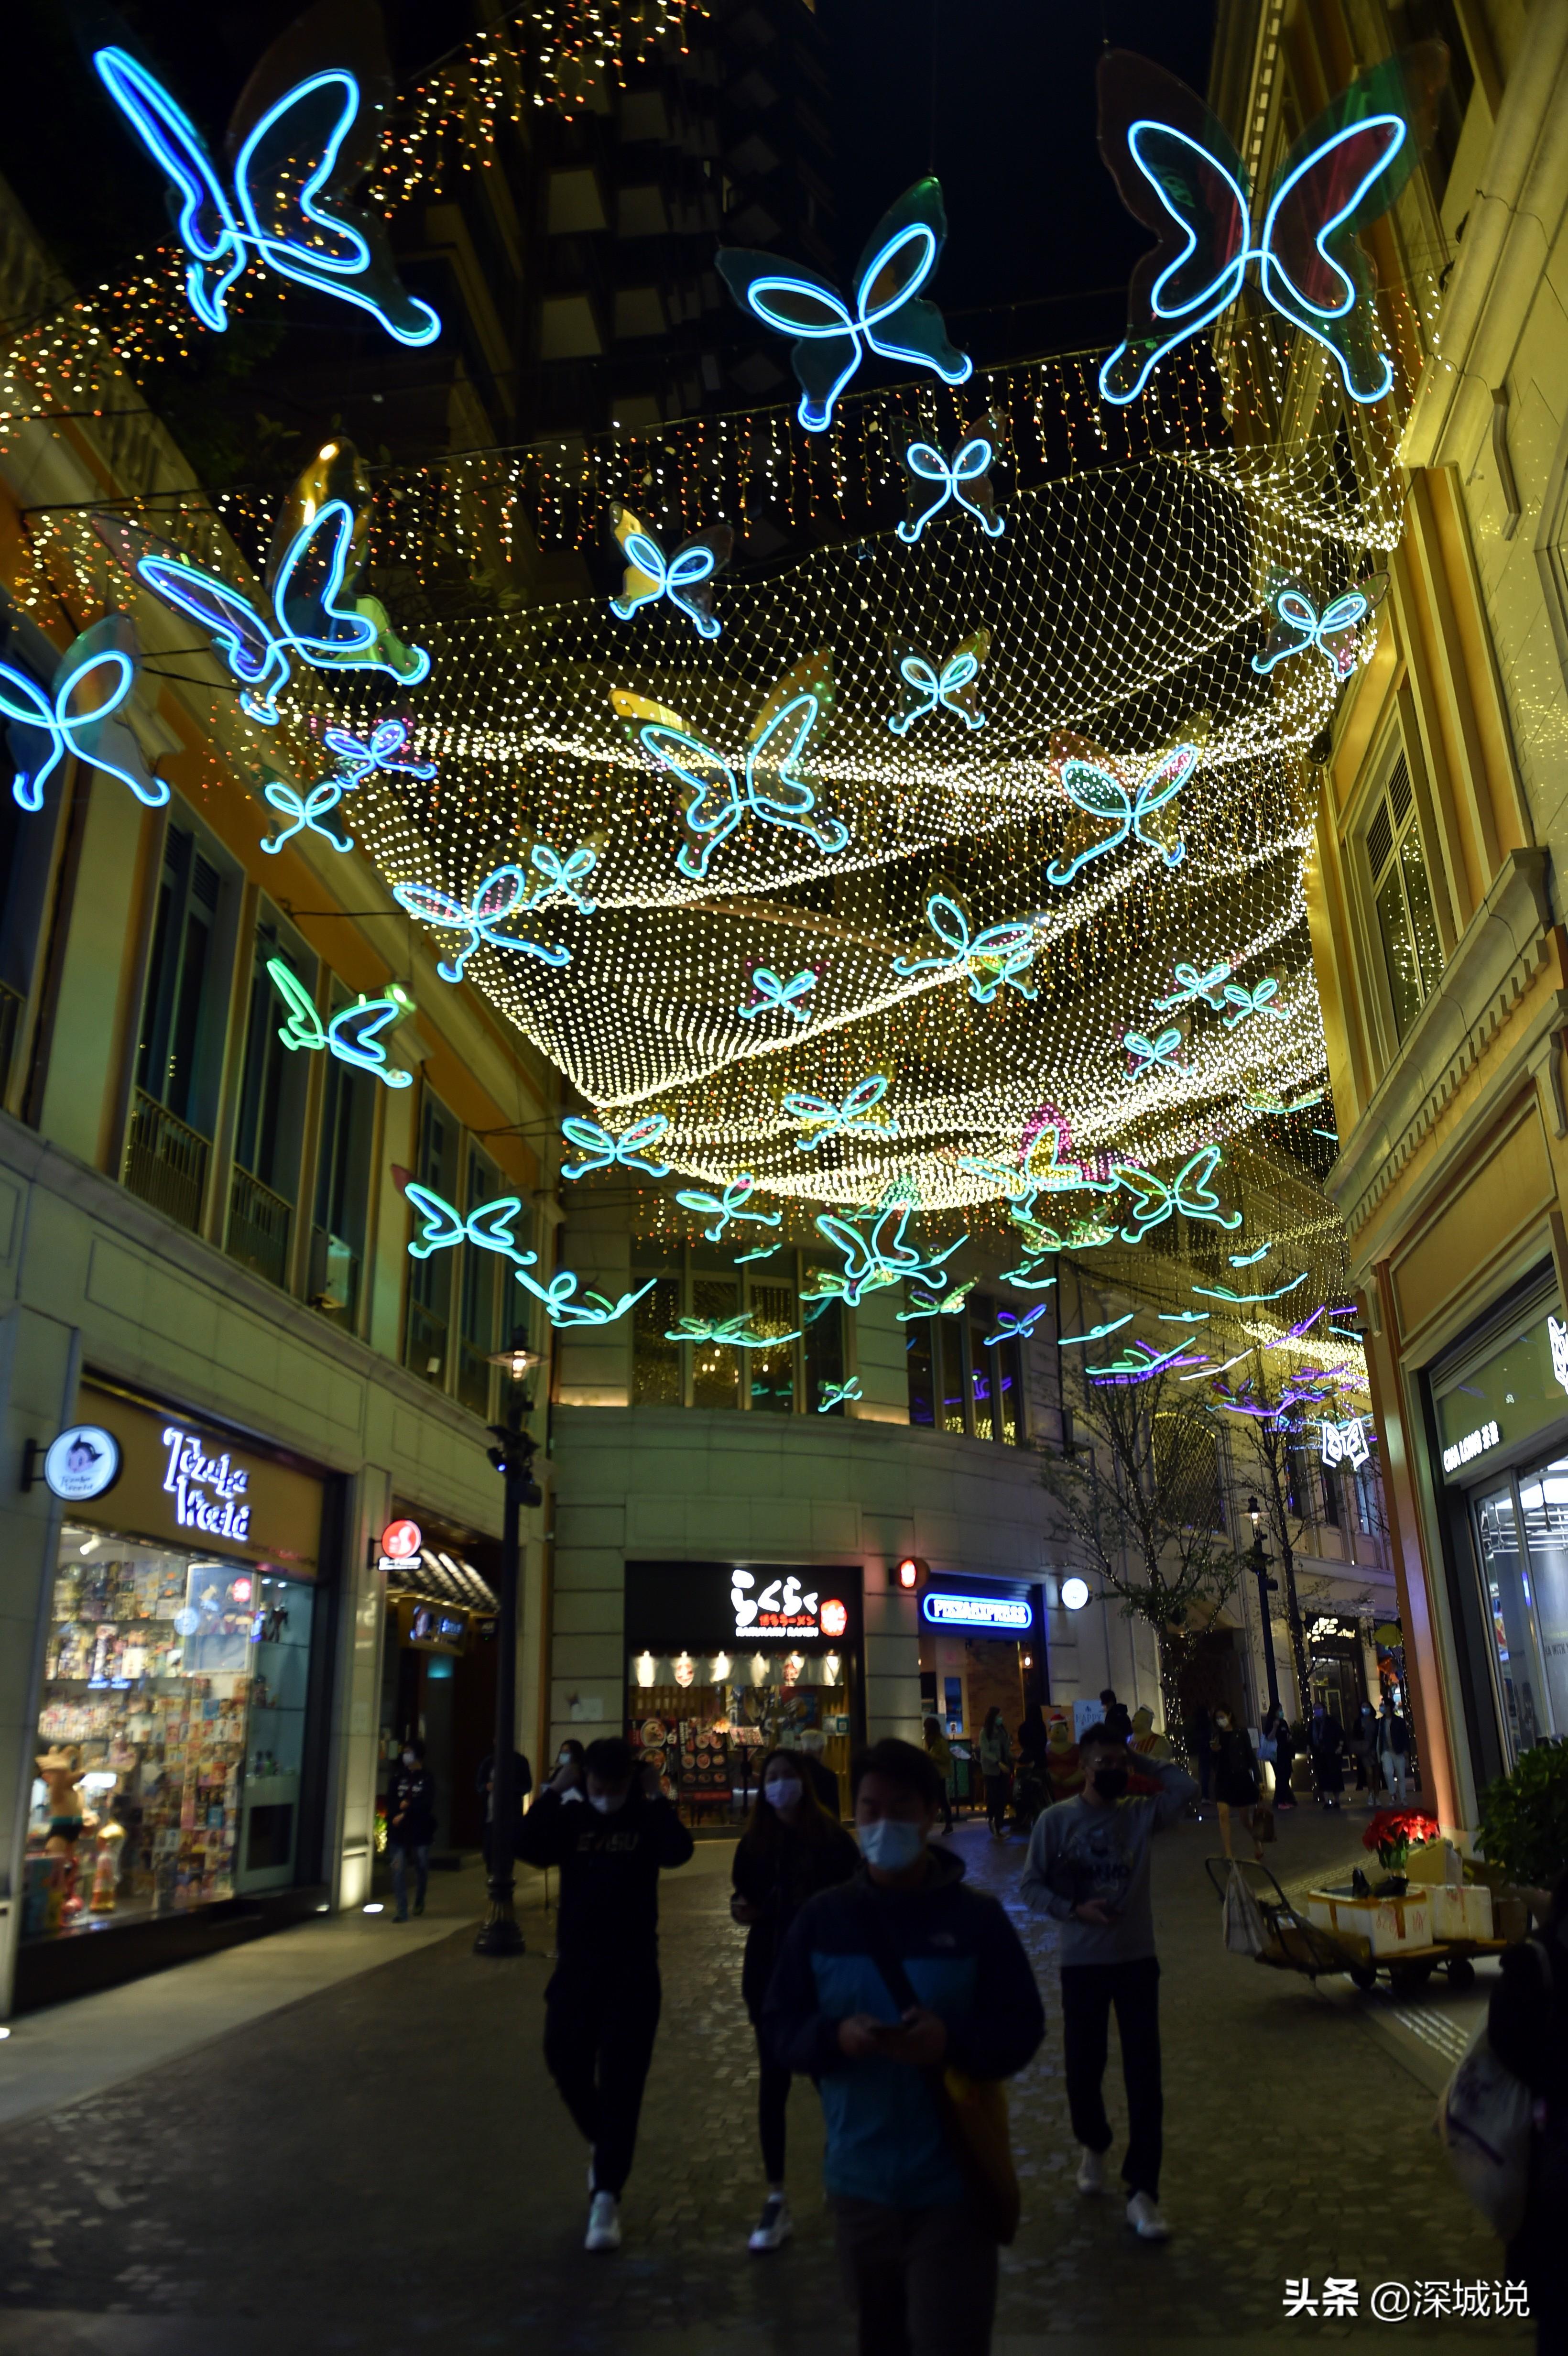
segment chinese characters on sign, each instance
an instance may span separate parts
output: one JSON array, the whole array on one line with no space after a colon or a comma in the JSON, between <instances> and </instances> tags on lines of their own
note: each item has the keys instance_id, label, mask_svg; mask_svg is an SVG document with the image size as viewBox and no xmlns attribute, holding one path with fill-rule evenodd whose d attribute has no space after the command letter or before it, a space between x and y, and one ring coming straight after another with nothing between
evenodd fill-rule
<instances>
[{"instance_id":1,"label":"chinese characters on sign","mask_svg":"<svg viewBox=\"0 0 1568 2356\"><path fill-rule=\"evenodd\" d=\"M1443 1462L1445 1474L1451 1474L1462 1468L1480 1454L1497 1446L1499 1441L1499 1428L1496 1419L1491 1419L1444 1450Z\"/></svg>"}]
</instances>

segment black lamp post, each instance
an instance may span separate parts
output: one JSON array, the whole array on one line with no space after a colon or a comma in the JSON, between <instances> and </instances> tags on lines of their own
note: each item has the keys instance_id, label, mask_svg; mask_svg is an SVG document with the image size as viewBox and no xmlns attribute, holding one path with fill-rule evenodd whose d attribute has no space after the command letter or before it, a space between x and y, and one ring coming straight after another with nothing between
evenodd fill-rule
<instances>
[{"instance_id":1,"label":"black lamp post","mask_svg":"<svg viewBox=\"0 0 1568 2356\"><path fill-rule=\"evenodd\" d=\"M1247 1509L1253 1525L1253 1541L1246 1559L1257 1580L1270 1707L1277 1716L1280 1705L1276 1664L1274 1651L1268 1598L1270 1591L1277 1591L1278 1581L1268 1575L1268 1558L1263 1546L1260 1525L1261 1511L1256 1495L1249 1496Z\"/></svg>"},{"instance_id":2,"label":"black lamp post","mask_svg":"<svg viewBox=\"0 0 1568 2356\"><path fill-rule=\"evenodd\" d=\"M496 1697L491 1786L487 1912L475 1943L476 1954L510 1957L524 1953L525 1943L514 1912L515 1865L513 1851L516 1804L516 1690L521 1510L539 1505L541 1494L531 1468L537 1444L522 1427L534 1404L523 1383L540 1359L517 1335L513 1347L491 1359L508 1372L510 1384L506 1423L490 1427L497 1444L486 1452L505 1482L502 1562L497 1632Z\"/></svg>"}]
</instances>

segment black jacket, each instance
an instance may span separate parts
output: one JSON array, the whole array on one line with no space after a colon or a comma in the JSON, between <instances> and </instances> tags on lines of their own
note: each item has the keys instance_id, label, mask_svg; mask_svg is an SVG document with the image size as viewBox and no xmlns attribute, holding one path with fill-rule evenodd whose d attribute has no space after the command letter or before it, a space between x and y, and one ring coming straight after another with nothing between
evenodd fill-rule
<instances>
[{"instance_id":1,"label":"black jacket","mask_svg":"<svg viewBox=\"0 0 1568 2356\"><path fill-rule=\"evenodd\" d=\"M667 1799L649 1799L635 1782L621 1810L603 1815L581 1796L567 1797L547 1787L522 1822L517 1851L528 1864L560 1869L560 1892L556 1944L559 1961L598 1967L650 1966L656 1962L658 1873L686 1864L693 1855L694 1842Z\"/></svg>"},{"instance_id":2,"label":"black jacket","mask_svg":"<svg viewBox=\"0 0 1568 2356\"><path fill-rule=\"evenodd\" d=\"M1105 1709L1104 1721L1107 1733L1117 1740L1130 1740L1132 1733L1131 1716L1125 1705L1118 1700L1113 1703Z\"/></svg>"},{"instance_id":3,"label":"black jacket","mask_svg":"<svg viewBox=\"0 0 1568 2356\"><path fill-rule=\"evenodd\" d=\"M1252 1807L1258 1795L1257 1764L1250 1739L1245 1730L1235 1727L1211 1734L1210 1746L1214 1763L1214 1797L1229 1806Z\"/></svg>"},{"instance_id":4,"label":"black jacket","mask_svg":"<svg viewBox=\"0 0 1568 2356\"><path fill-rule=\"evenodd\" d=\"M428 1846L433 1838L435 1828L435 1779L422 1764L410 1769L400 1761L389 1776L387 1801L388 1838L389 1847L412 1847Z\"/></svg>"},{"instance_id":5,"label":"black jacket","mask_svg":"<svg viewBox=\"0 0 1568 2356\"><path fill-rule=\"evenodd\" d=\"M741 1839L732 1858L732 1884L736 1895L763 1912L748 1929L741 1975L741 1997L753 2025L758 2023L780 1944L802 1905L818 1891L848 1880L859 1867L859 1847L845 1829L836 1826L826 1840L813 1840L780 1824L775 1839L767 1847Z\"/></svg>"},{"instance_id":6,"label":"black jacket","mask_svg":"<svg viewBox=\"0 0 1568 2356\"><path fill-rule=\"evenodd\" d=\"M521 1856L520 1838L524 1818L523 1803L533 1783L531 1765L521 1751L514 1751L514 1811L513 1854ZM476 1772L475 1787L482 1805L481 1847L487 1866L490 1855L490 1823L493 1803L490 1786L494 1764L494 1753L493 1750L486 1752Z\"/></svg>"}]
</instances>

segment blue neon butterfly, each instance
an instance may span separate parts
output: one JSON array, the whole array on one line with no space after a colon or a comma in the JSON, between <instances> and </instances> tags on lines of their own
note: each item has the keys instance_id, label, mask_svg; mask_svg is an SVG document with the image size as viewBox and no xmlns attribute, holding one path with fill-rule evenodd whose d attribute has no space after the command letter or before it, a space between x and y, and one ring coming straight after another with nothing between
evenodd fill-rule
<instances>
[{"instance_id":1,"label":"blue neon butterfly","mask_svg":"<svg viewBox=\"0 0 1568 2356\"><path fill-rule=\"evenodd\" d=\"M727 525L715 526L684 541L668 561L650 528L629 509L614 502L610 509L611 528L626 562L622 594L610 600L611 610L619 619L629 620L645 605L664 596L690 618L701 637L711 640L721 635L721 624L712 612L715 576L729 562L734 544L734 530Z\"/></svg>"},{"instance_id":2,"label":"blue neon butterfly","mask_svg":"<svg viewBox=\"0 0 1568 2356\"><path fill-rule=\"evenodd\" d=\"M508 1194L476 1205L465 1215L432 1190L411 1180L405 1183L403 1192L421 1221L421 1228L407 1247L410 1257L425 1259L437 1250L454 1248L465 1241L509 1258L520 1269L536 1264L536 1254L518 1246L510 1229L523 1207L521 1196Z\"/></svg>"},{"instance_id":3,"label":"blue neon butterfly","mask_svg":"<svg viewBox=\"0 0 1568 2356\"><path fill-rule=\"evenodd\" d=\"M346 786L342 779L329 778L302 792L287 780L270 776L262 787L265 801L293 821L273 836L262 838L260 847L264 853L278 854L288 841L305 830L322 837L335 851L345 854L353 849L353 838L336 832L326 821L341 805Z\"/></svg>"},{"instance_id":4,"label":"blue neon butterfly","mask_svg":"<svg viewBox=\"0 0 1568 2356\"><path fill-rule=\"evenodd\" d=\"M263 784L263 798L293 822L272 837L263 838L260 847L264 853L277 854L288 841L304 831L315 832L340 854L353 850L353 839L325 823L340 806L345 794L355 789L368 776L379 771L428 780L437 776L436 766L398 757L411 744L413 723L397 717L379 723L366 740L338 727L325 730L325 743L347 766L303 792L289 780L272 776Z\"/></svg>"},{"instance_id":5,"label":"blue neon butterfly","mask_svg":"<svg viewBox=\"0 0 1568 2356\"><path fill-rule=\"evenodd\" d=\"M1178 986L1172 994L1155 1002L1156 1011L1169 1011L1200 999L1213 1011L1219 1011L1223 1003L1222 990L1232 969L1228 962L1221 961L1201 974L1192 963L1178 962L1174 968L1173 977Z\"/></svg>"},{"instance_id":6,"label":"blue neon butterfly","mask_svg":"<svg viewBox=\"0 0 1568 2356\"><path fill-rule=\"evenodd\" d=\"M407 776L427 782L438 776L437 765L420 763L406 756L412 749L413 723L406 717L392 716L379 721L364 739L339 726L324 730L325 744L346 764L347 772L339 780L346 791L357 787L373 773Z\"/></svg>"},{"instance_id":7,"label":"blue neon butterfly","mask_svg":"<svg viewBox=\"0 0 1568 2356\"><path fill-rule=\"evenodd\" d=\"M896 1117L881 1122L871 1116L886 1094L891 1083L886 1076L871 1073L856 1085L839 1104L812 1093L785 1094L782 1109L801 1126L804 1133L796 1140L797 1151L811 1151L837 1137L866 1136L895 1138L900 1134Z\"/></svg>"},{"instance_id":8,"label":"blue neon butterfly","mask_svg":"<svg viewBox=\"0 0 1568 2356\"><path fill-rule=\"evenodd\" d=\"M19 755L12 780L13 798L26 812L40 809L46 787L61 760L69 755L122 781L149 808L168 802L170 787L149 772L136 739L124 721L116 718L134 687L141 655L133 626L123 614L108 615L80 634L59 662L48 691L27 672L0 661L0 718L6 722L14 756ZM82 708L88 692L95 692L100 700Z\"/></svg>"},{"instance_id":9,"label":"blue neon butterfly","mask_svg":"<svg viewBox=\"0 0 1568 2356\"><path fill-rule=\"evenodd\" d=\"M904 1280L919 1281L934 1292L942 1282L942 1265L969 1239L961 1234L943 1253L924 1257L905 1239L909 1219L920 1207L919 1198L908 1180L895 1178L878 1203L868 1234L858 1220L832 1214L819 1214L814 1224L845 1258L843 1273L818 1271L816 1294L840 1298L854 1307L865 1292Z\"/></svg>"},{"instance_id":10,"label":"blue neon butterfly","mask_svg":"<svg viewBox=\"0 0 1568 2356\"><path fill-rule=\"evenodd\" d=\"M1265 976L1253 988L1229 980L1225 985L1224 1001L1232 1010L1225 1017L1224 1028L1231 1032L1251 1017L1265 1015L1279 1023L1289 1023L1289 1013L1285 1006L1275 1003L1281 985L1275 976Z\"/></svg>"},{"instance_id":11,"label":"blue neon butterfly","mask_svg":"<svg viewBox=\"0 0 1568 2356\"><path fill-rule=\"evenodd\" d=\"M286 545L269 574L270 620L244 593L192 563L122 518L94 517L95 530L162 601L203 628L241 687L240 708L260 724L273 725L278 722L277 697L290 681L293 656L318 669L370 669L389 674L406 685L417 684L431 669L428 652L404 646L386 624L384 611L375 598L344 598L356 519L347 500L328 499Z\"/></svg>"},{"instance_id":12,"label":"blue neon butterfly","mask_svg":"<svg viewBox=\"0 0 1568 2356\"><path fill-rule=\"evenodd\" d=\"M562 1269L546 1285L540 1285L520 1267L516 1270L517 1278L543 1305L552 1327L603 1326L617 1321L655 1286L658 1279L650 1279L644 1286L623 1294L614 1301L596 1290L588 1291L579 1300L576 1296L581 1279L576 1272Z\"/></svg>"},{"instance_id":13,"label":"blue neon butterfly","mask_svg":"<svg viewBox=\"0 0 1568 2356\"><path fill-rule=\"evenodd\" d=\"M1355 668L1361 625L1380 603L1388 587L1388 575L1380 572L1333 600L1320 613L1313 601L1296 583L1280 585L1269 599L1275 621L1264 652L1252 658L1252 669L1266 676L1280 663L1313 647L1321 654L1338 682L1347 679Z\"/></svg>"},{"instance_id":14,"label":"blue neon butterfly","mask_svg":"<svg viewBox=\"0 0 1568 2356\"><path fill-rule=\"evenodd\" d=\"M1047 869L1047 880L1055 887L1066 886L1084 866L1134 838L1159 852L1168 868L1175 868L1185 857L1185 844L1179 838L1170 849L1144 830L1144 821L1178 795L1188 781L1200 758L1197 746L1182 743L1163 755L1149 770L1134 794L1100 764L1072 756L1061 762L1061 785L1069 798L1093 817L1115 821L1116 830L1068 861L1053 860Z\"/></svg>"},{"instance_id":15,"label":"blue neon butterfly","mask_svg":"<svg viewBox=\"0 0 1568 2356\"><path fill-rule=\"evenodd\" d=\"M835 855L848 846L851 834L842 821L811 818L816 800L815 789L798 772L798 765L820 717L831 714L834 698L831 656L825 651L804 659L778 682L753 723L741 779L722 755L687 730L660 721L645 721L636 731L645 748L685 788L684 823L696 841L685 843L676 856L678 871L694 881L705 881L713 851L738 830L748 810L762 822L805 836L823 855Z\"/></svg>"},{"instance_id":16,"label":"blue neon butterfly","mask_svg":"<svg viewBox=\"0 0 1568 2356\"><path fill-rule=\"evenodd\" d=\"M1221 1160L1221 1147L1209 1145L1192 1155L1169 1183L1150 1172L1133 1165L1115 1164L1114 1175L1132 1192L1136 1202L1120 1231L1123 1241L1136 1244L1153 1228L1168 1220L1178 1210L1189 1218L1200 1218L1232 1231L1243 1224L1242 1213L1224 1214L1211 1183Z\"/></svg>"},{"instance_id":17,"label":"blue neon butterfly","mask_svg":"<svg viewBox=\"0 0 1568 2356\"><path fill-rule=\"evenodd\" d=\"M669 1174L671 1165L645 1159L645 1150L656 1144L671 1126L667 1116L654 1113L638 1119L617 1136L590 1119L570 1115L561 1121L562 1133L581 1152L592 1157L571 1167L562 1166L560 1176L571 1182L617 1164L659 1178Z\"/></svg>"},{"instance_id":18,"label":"blue neon butterfly","mask_svg":"<svg viewBox=\"0 0 1568 2356\"><path fill-rule=\"evenodd\" d=\"M983 1337L987 1347L1010 1340L1025 1340L1031 1334L1049 1305L1043 1301L1020 1315L1002 1306L997 1311L997 1331Z\"/></svg>"},{"instance_id":19,"label":"blue neon butterfly","mask_svg":"<svg viewBox=\"0 0 1568 2356\"><path fill-rule=\"evenodd\" d=\"M581 845L564 860L550 844L536 843L529 853L530 863L544 880L533 890L526 905L529 907L541 907L560 894L582 915L595 914L598 903L584 896L579 888L598 865L598 850L592 844Z\"/></svg>"},{"instance_id":20,"label":"blue neon butterfly","mask_svg":"<svg viewBox=\"0 0 1568 2356\"><path fill-rule=\"evenodd\" d=\"M927 367L951 386L968 380L974 362L949 344L941 311L918 294L936 267L947 230L939 183L927 177L918 182L884 214L863 252L856 274L853 314L829 281L807 268L780 264L775 257L760 252L720 249L715 265L736 301L792 342L791 364L803 391L796 415L807 432L827 427L838 395L852 379L867 349L885 358Z\"/></svg>"},{"instance_id":21,"label":"blue neon butterfly","mask_svg":"<svg viewBox=\"0 0 1568 2356\"><path fill-rule=\"evenodd\" d=\"M1372 334L1374 277L1358 233L1392 206L1433 133L1437 99L1446 77L1448 53L1441 42L1427 40L1390 58L1349 85L1302 134L1284 161L1255 238L1252 230L1250 178L1229 135L1195 92L1150 61L1122 50L1105 53L1098 74L1100 152L1127 208L1158 240L1131 273L1126 337L1103 363L1098 379L1104 398L1117 405L1136 400L1167 352L1213 321L1240 296L1249 263L1257 262L1263 294L1273 307L1331 353L1349 397L1361 403L1378 401L1392 387L1392 369Z\"/></svg>"},{"instance_id":22,"label":"blue neon butterfly","mask_svg":"<svg viewBox=\"0 0 1568 2356\"><path fill-rule=\"evenodd\" d=\"M809 1023L810 1013L800 1001L816 987L817 976L812 969L802 969L786 981L770 968L760 966L752 969L751 983L757 995L753 1001L737 1009L741 1019L749 1021L762 1013L774 1010L787 1014L799 1025Z\"/></svg>"},{"instance_id":23,"label":"blue neon butterfly","mask_svg":"<svg viewBox=\"0 0 1568 2356\"><path fill-rule=\"evenodd\" d=\"M967 434L951 454L921 437L917 428L905 424L901 438L901 454L909 479L911 515L895 527L900 539L911 546L919 541L926 525L950 503L974 516L987 537L996 538L1005 532L1005 520L996 511L994 490L988 476L997 452L997 429L989 416L982 422L988 430ZM917 503L925 498L924 485L941 485L940 493L914 512Z\"/></svg>"},{"instance_id":24,"label":"blue neon butterfly","mask_svg":"<svg viewBox=\"0 0 1568 2356\"><path fill-rule=\"evenodd\" d=\"M1122 1044L1128 1055L1128 1077L1136 1081L1161 1070L1183 1076L1183 1068L1179 1059L1185 1042L1185 1034L1179 1026L1171 1026L1152 1038L1136 1031L1125 1033Z\"/></svg>"},{"instance_id":25,"label":"blue neon butterfly","mask_svg":"<svg viewBox=\"0 0 1568 2356\"><path fill-rule=\"evenodd\" d=\"M409 294L398 277L382 218L352 193L378 155L383 112L395 97L389 69L371 15L360 10L347 37L359 50L357 73L339 61L296 82L259 112L260 101L302 62L297 27L285 34L252 71L229 129L233 163L232 200L199 133L166 89L123 48L96 49L92 63L114 102L172 184L177 230L188 256L185 285L193 310L203 326L219 334L227 329L226 297L252 258L286 279L367 311L397 342L426 346L440 333L442 321L431 305ZM334 12L333 38L340 48L346 35L341 12Z\"/></svg>"},{"instance_id":26,"label":"blue neon butterfly","mask_svg":"<svg viewBox=\"0 0 1568 2356\"><path fill-rule=\"evenodd\" d=\"M1025 919L987 927L973 934L969 912L962 902L948 893L935 890L927 899L925 914L928 925L948 953L923 958L895 958L892 969L902 978L931 969L969 975L969 996L979 1003L990 1003L1004 982L1027 1000L1034 1000L1037 991L1024 979L1032 964L1038 947L1036 920Z\"/></svg>"},{"instance_id":27,"label":"blue neon butterfly","mask_svg":"<svg viewBox=\"0 0 1568 2356\"><path fill-rule=\"evenodd\" d=\"M921 719L943 708L961 718L971 731L986 726L986 715L975 708L977 677L989 651L990 632L982 626L959 642L940 666L924 651L891 638L888 654L902 690L899 705L888 718L889 729L901 737Z\"/></svg>"},{"instance_id":28,"label":"blue neon butterfly","mask_svg":"<svg viewBox=\"0 0 1568 2356\"><path fill-rule=\"evenodd\" d=\"M435 969L442 979L455 984L463 980L466 963L482 941L492 947L519 951L556 969L571 962L571 949L563 946L555 948L499 932L495 927L529 905L527 880L520 866L508 863L495 869L481 881L469 902L461 902L432 884L418 883L394 885L393 896L402 907L423 922L439 928L468 932L469 937L451 964L443 959Z\"/></svg>"},{"instance_id":29,"label":"blue neon butterfly","mask_svg":"<svg viewBox=\"0 0 1568 2356\"><path fill-rule=\"evenodd\" d=\"M680 1205L716 1218L716 1225L704 1230L706 1240L717 1243L731 1224L740 1219L771 1227L780 1226L783 1214L766 1214L745 1208L758 1183L752 1175L743 1173L725 1183L721 1196L699 1189L678 1191L676 1199Z\"/></svg>"},{"instance_id":30,"label":"blue neon butterfly","mask_svg":"<svg viewBox=\"0 0 1568 2356\"><path fill-rule=\"evenodd\" d=\"M349 1066L369 1072L395 1090L411 1087L414 1076L409 1069L389 1066L380 1033L404 1011L399 1001L389 996L370 1000L364 996L324 1024L307 991L281 958L267 960L267 969L290 1011L277 1035L287 1049L326 1050Z\"/></svg>"}]
</instances>

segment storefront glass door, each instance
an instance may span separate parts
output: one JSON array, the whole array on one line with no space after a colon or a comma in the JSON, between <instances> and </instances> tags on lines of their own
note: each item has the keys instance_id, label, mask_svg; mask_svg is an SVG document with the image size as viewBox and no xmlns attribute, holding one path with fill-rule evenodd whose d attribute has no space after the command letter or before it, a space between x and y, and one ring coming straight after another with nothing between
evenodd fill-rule
<instances>
[{"instance_id":1,"label":"storefront glass door","mask_svg":"<svg viewBox=\"0 0 1568 2356\"><path fill-rule=\"evenodd\" d=\"M1568 1457L1559 1456L1520 1481L1520 1498L1528 1561L1521 1585L1538 1652L1541 1681L1534 1690L1544 1707L1538 1707L1538 1735L1568 1736Z\"/></svg>"},{"instance_id":2,"label":"storefront glass door","mask_svg":"<svg viewBox=\"0 0 1568 2356\"><path fill-rule=\"evenodd\" d=\"M1546 1736L1568 1727L1568 1712L1559 1693L1555 1720L1547 1677L1536 1599L1542 1573L1559 1600L1564 1592L1565 1566L1563 1545L1568 1503L1568 1463L1526 1474L1517 1485L1510 1480L1472 1498L1472 1512L1505 1737L1511 1760ZM1548 1478L1557 1494L1548 1503L1544 1488ZM1520 1553L1521 1521L1527 1553Z\"/></svg>"}]
</instances>

